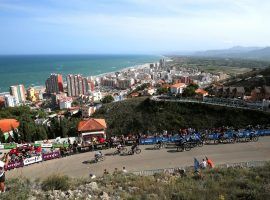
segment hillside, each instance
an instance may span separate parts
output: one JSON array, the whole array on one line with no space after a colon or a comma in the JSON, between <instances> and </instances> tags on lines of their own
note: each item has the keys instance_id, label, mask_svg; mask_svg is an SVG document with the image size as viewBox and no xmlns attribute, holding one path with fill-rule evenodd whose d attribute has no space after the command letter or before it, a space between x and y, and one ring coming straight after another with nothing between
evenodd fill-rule
<instances>
[{"instance_id":1,"label":"hillside","mask_svg":"<svg viewBox=\"0 0 270 200\"><path fill-rule=\"evenodd\" d=\"M245 87L246 91L249 92L256 87L261 87L264 85L270 86L270 67L268 67L268 68L260 70L250 72L243 74L231 79L226 83L223 85L230 86L240 86Z\"/></svg>"},{"instance_id":2,"label":"hillside","mask_svg":"<svg viewBox=\"0 0 270 200\"><path fill-rule=\"evenodd\" d=\"M270 47L266 47L262 48L258 47L243 47L239 46L237 47L233 47L228 49L216 50L212 50L197 52L193 54L193 56L206 57L211 57L230 58L236 58L249 59L266 60L270 61Z\"/></svg>"},{"instance_id":3,"label":"hillside","mask_svg":"<svg viewBox=\"0 0 270 200\"><path fill-rule=\"evenodd\" d=\"M264 113L257 111L244 110L215 106L206 105L191 103L158 102L154 102L147 98L137 98L120 102L112 103L105 105L94 114L94 117L101 117L106 119L108 126L108 134L120 134L137 133L142 132L146 133L147 131L152 132L166 130L171 131L186 127L192 127L201 129L214 127L227 126L243 127L249 124L270 124L270 113Z\"/></svg>"}]
</instances>

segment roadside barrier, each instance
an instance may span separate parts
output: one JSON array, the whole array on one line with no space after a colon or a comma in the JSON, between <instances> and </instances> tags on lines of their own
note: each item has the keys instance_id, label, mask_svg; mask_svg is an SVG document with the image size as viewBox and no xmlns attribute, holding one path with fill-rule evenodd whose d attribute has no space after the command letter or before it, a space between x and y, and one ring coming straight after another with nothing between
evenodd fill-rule
<instances>
[{"instance_id":1,"label":"roadside barrier","mask_svg":"<svg viewBox=\"0 0 270 200\"><path fill-rule=\"evenodd\" d=\"M136 171L130 172L136 175L143 176L151 176L158 173L170 173L170 174L175 172L175 169L183 169L187 171L189 170L193 170L194 168L194 166L184 166L179 167L171 168L155 169L149 170ZM247 161L249 162L244 162L232 163L222 164L216 165L216 168L231 168L229 167L235 168L237 167L244 168L261 167L265 165L265 164L270 161Z\"/></svg>"},{"instance_id":2,"label":"roadside barrier","mask_svg":"<svg viewBox=\"0 0 270 200\"><path fill-rule=\"evenodd\" d=\"M46 153L40 154L42 155L33 156L29 158L26 158L22 160L18 161L13 161L8 163L8 165L6 165L5 170L11 170L17 168L23 167L28 165L45 161L54 159L62 157L61 156L60 151L53 151L55 152Z\"/></svg>"},{"instance_id":3,"label":"roadside barrier","mask_svg":"<svg viewBox=\"0 0 270 200\"><path fill-rule=\"evenodd\" d=\"M180 138L179 136L161 137L157 136L159 137L141 138L140 140L140 144L143 145L148 145L155 144L159 141L171 143L169 142L173 142L179 139ZM270 134L270 129L266 129L264 130L260 130L250 131L246 130L239 133L237 134L241 137L250 137L248 136L252 133L255 133L255 135L262 136L269 136ZM215 133L207 135L207 139L213 140L218 138L219 133ZM232 139L233 137L233 132L231 131L229 131L225 133L224 136L226 138ZM193 137L191 136L193 135L188 135L184 137L187 138ZM200 138L200 134L196 134L196 138Z\"/></svg>"}]
</instances>

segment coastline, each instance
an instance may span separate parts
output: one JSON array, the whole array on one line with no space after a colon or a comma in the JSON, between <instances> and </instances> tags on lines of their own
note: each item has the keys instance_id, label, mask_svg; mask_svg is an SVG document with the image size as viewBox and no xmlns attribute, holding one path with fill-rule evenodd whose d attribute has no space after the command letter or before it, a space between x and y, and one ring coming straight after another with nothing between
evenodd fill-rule
<instances>
[{"instance_id":1,"label":"coastline","mask_svg":"<svg viewBox=\"0 0 270 200\"><path fill-rule=\"evenodd\" d=\"M92 76L92 77L96 78L100 78L104 76L107 76L113 74L117 72L123 72L127 71L131 69L141 69L146 67L150 65L151 63L147 62L149 63L140 64L127 67L124 68L120 70L113 71L100 74ZM157 61L155 62L151 62L154 63L158 62ZM89 77L91 76L86 76Z\"/></svg>"},{"instance_id":2,"label":"coastline","mask_svg":"<svg viewBox=\"0 0 270 200\"><path fill-rule=\"evenodd\" d=\"M121 69L108 72L95 75L87 75L83 76L89 78L87 77L100 78L106 76L111 75L117 72L124 72L133 69L142 69L147 67L152 63L156 63L159 61L158 60L151 62L147 62L140 64L133 65L125 67ZM25 87L26 89L30 87L37 88L45 88L45 84L39 85L34 85L33 83L26 85L22 83ZM9 93L9 91L1 91L0 94ZM65 78L63 76L63 83L66 84ZM81 74L79 73L73 73L76 74ZM44 84L45 82L47 80L44 80Z\"/></svg>"}]
</instances>

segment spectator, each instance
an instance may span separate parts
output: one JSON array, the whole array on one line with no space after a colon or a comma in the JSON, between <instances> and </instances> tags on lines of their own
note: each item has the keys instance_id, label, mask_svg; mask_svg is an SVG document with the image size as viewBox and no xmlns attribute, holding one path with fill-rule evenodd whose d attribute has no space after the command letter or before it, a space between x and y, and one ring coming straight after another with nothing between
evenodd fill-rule
<instances>
[{"instance_id":1,"label":"spectator","mask_svg":"<svg viewBox=\"0 0 270 200\"><path fill-rule=\"evenodd\" d=\"M97 177L93 174L88 175L90 176L90 179L95 179Z\"/></svg>"},{"instance_id":2,"label":"spectator","mask_svg":"<svg viewBox=\"0 0 270 200\"><path fill-rule=\"evenodd\" d=\"M116 167L113 173L114 174L118 174L119 172L117 168Z\"/></svg>"},{"instance_id":3,"label":"spectator","mask_svg":"<svg viewBox=\"0 0 270 200\"><path fill-rule=\"evenodd\" d=\"M124 166L122 172L125 173L127 173L127 171L125 167Z\"/></svg>"},{"instance_id":4,"label":"spectator","mask_svg":"<svg viewBox=\"0 0 270 200\"><path fill-rule=\"evenodd\" d=\"M206 157L207 164L209 168L214 168L214 164L212 160L211 160Z\"/></svg>"},{"instance_id":5,"label":"spectator","mask_svg":"<svg viewBox=\"0 0 270 200\"><path fill-rule=\"evenodd\" d=\"M204 169L207 167L207 163L205 159L204 158L200 164L201 168Z\"/></svg>"},{"instance_id":6,"label":"spectator","mask_svg":"<svg viewBox=\"0 0 270 200\"><path fill-rule=\"evenodd\" d=\"M7 155L6 153L6 158L4 158L5 162L1 161L0 162L0 191L1 193L5 192L5 166L8 165L9 159L8 153Z\"/></svg>"},{"instance_id":7,"label":"spectator","mask_svg":"<svg viewBox=\"0 0 270 200\"><path fill-rule=\"evenodd\" d=\"M103 175L108 175L109 173L105 168L104 171Z\"/></svg>"}]
</instances>

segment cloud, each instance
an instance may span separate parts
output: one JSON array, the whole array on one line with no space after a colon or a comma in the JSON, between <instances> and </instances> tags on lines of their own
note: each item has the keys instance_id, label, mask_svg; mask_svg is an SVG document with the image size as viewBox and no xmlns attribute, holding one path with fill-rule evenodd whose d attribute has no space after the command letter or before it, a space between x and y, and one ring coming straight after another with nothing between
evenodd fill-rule
<instances>
[{"instance_id":1,"label":"cloud","mask_svg":"<svg viewBox=\"0 0 270 200\"><path fill-rule=\"evenodd\" d=\"M270 2L265 0L251 1L253 0L157 0L153 1L149 0L94 0L90 1L84 0L42 0L37 2L33 0L27 1L0 1L0 10L12 14L6 15L0 14L2 18L0 22L1 27L5 27L4 23L15 24L20 22L21 26L28 25L27 34L42 35L42 38L49 40L56 37L57 41L62 41L63 47L66 40L74 40L83 46L88 41L101 41L109 45L115 45L116 42L120 49L127 48L125 45L147 48L179 50L179 49L210 48L220 47L234 45L261 45L265 46L270 44L270 27L266 25L270 17ZM63 37L58 38L59 34Z\"/></svg>"}]
</instances>

